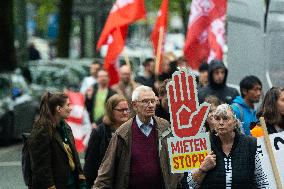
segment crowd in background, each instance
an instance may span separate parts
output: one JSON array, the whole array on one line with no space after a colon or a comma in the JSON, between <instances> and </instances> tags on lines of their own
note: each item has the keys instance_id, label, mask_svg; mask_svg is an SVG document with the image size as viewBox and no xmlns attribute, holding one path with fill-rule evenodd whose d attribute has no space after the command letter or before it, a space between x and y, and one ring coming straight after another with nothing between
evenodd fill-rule
<instances>
[{"instance_id":1,"label":"crowd in background","mask_svg":"<svg viewBox=\"0 0 284 189\"><path fill-rule=\"evenodd\" d=\"M176 59L172 54L167 54L163 56L162 73L155 74L155 59L149 58L143 62L143 74L134 78L130 64L124 64L119 67L119 82L109 87L109 75L100 62L95 61L90 66L90 75L82 81L80 92L85 95L85 106L92 124L93 130L85 154L85 163L82 169L78 160L78 155L74 146L74 140L70 133L70 127L63 121L70 113L69 102L63 94L54 94L48 93L43 96L40 109L40 118L34 126L31 137L33 184L37 187L43 185L48 188L97 188L109 188L122 189L129 188L142 189L146 188L151 189L163 188L167 189L182 188L267 188L269 184L261 165L257 151L256 137L263 135L263 131L259 123L259 118L263 116L267 124L269 134L284 131L284 88L274 87L266 92L262 101L262 83L255 75L245 76L240 82L240 94L237 89L227 86L228 70L222 61L212 60L209 64L205 62L201 64L197 78L198 99L200 104L204 102L211 104L203 131L209 133L212 152L208 154L199 169L183 174L171 174L168 154L167 139L172 136L169 107L166 87L174 72L187 65L183 58ZM63 150L58 149L56 143L59 143ZM45 145L40 148L36 148L40 143ZM257 109L256 104L261 101L261 105ZM59 160L65 163L58 164ZM60 151L56 155L54 151ZM58 167L62 167L59 171Z\"/></svg>"},{"instance_id":2,"label":"crowd in background","mask_svg":"<svg viewBox=\"0 0 284 189\"><path fill-rule=\"evenodd\" d=\"M284 130L284 91L282 88L274 87L267 92L259 108L255 106L261 101L262 92L262 82L255 75L244 76L240 83L240 91L227 85L227 77L229 72L223 62L218 60L213 60L209 63L203 62L200 66L196 77L199 103L207 102L211 104L210 110L203 130L208 132L217 137L211 137L214 153L209 155L204 163L204 170L195 172L185 177L181 182L183 188L201 186L204 188L204 181L210 183L210 178L214 179L213 173L205 178L208 172L216 166L216 155L218 161L219 171L229 170L232 164L227 164L224 166L220 158L238 165L242 166L243 162L236 163L234 157L243 154L250 154L252 162L245 164L252 169L258 168L255 175L250 175L250 169L244 169L248 172L236 172L240 175L245 175L249 178L255 178L257 186L267 186L267 180L260 178L265 178L263 171L259 169L259 158L256 153L256 141L251 139L251 136L257 137L263 135L263 131L259 124L259 117L263 116L267 124L269 133L280 132ZM170 53L163 56L162 70L159 74L155 73L155 60L151 58L146 59L143 63L143 74L139 75L134 78L130 65L124 64L119 69L120 80L118 84L108 87L108 78L107 73L98 62L94 62L91 66L92 81L83 89L86 84L84 79L81 92L85 93L86 97L86 106L88 110L95 129L93 132L99 132L102 128L97 128L104 116L108 114L105 107L112 94L116 93L124 97L128 103L129 108L124 113L128 113L129 118L135 116L135 112L132 107L133 101L131 98L133 92L137 86L148 86L154 91L156 98L155 115L164 119L170 122L170 114L168 104L166 85L171 79L174 72L186 66L186 62L184 58L176 58ZM226 186L233 186L237 183L241 185L254 187L254 183L244 182L241 178L239 181L235 175L236 170L230 170L234 172L233 178L231 173L226 173L226 178L232 178L226 184ZM232 119L232 128L222 139L222 132L216 129L221 120L227 120ZM228 141L230 146L222 153L218 154L217 138L221 138L221 144L226 146ZM97 176L98 165L96 165L96 172L88 171L93 173L91 177L87 176L90 189ZM95 151L94 148L89 146L86 155L86 160L90 159L90 151ZM233 156L230 152L237 147L243 148ZM228 104L218 113L214 112L223 104ZM215 186L217 187L223 184L222 178ZM106 140L104 139L97 139L93 136L90 143L94 140ZM86 162L85 169L89 169L90 165ZM244 141L242 144L235 144L239 140ZM102 162L102 153L99 157ZM107 150L105 145L103 153ZM109 140L102 144L108 144ZM248 145L248 149L243 147ZM232 179L237 181L232 183ZM223 157L224 152L227 156Z\"/></svg>"}]
</instances>

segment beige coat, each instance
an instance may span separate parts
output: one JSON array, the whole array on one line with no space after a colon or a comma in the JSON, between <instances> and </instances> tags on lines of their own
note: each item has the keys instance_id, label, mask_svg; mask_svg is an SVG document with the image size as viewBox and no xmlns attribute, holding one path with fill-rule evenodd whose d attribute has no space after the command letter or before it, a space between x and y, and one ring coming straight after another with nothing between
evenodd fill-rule
<instances>
[{"instance_id":1,"label":"beige coat","mask_svg":"<svg viewBox=\"0 0 284 189\"><path fill-rule=\"evenodd\" d=\"M131 127L133 122L133 118L122 125L115 133L111 140L104 158L102 163L98 172L98 176L94 184L93 189L104 189L108 188L117 189L126 189L128 188L130 169L131 152L132 136L132 132ZM165 189L174 189L179 188L180 182L182 178L182 174L172 174L170 168L169 158L167 144L167 138L171 136L170 126L169 122L161 118L155 116L154 119L157 122L156 127L158 135L159 143L159 151L161 170L163 175L163 179L165 184Z\"/></svg>"}]
</instances>

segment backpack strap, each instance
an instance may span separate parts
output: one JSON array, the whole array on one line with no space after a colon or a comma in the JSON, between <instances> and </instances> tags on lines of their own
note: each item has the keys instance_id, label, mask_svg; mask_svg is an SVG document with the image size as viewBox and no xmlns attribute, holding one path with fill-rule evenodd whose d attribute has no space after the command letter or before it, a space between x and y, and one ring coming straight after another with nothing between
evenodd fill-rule
<instances>
[{"instance_id":1,"label":"backpack strap","mask_svg":"<svg viewBox=\"0 0 284 189\"><path fill-rule=\"evenodd\" d=\"M239 109L240 113L240 120L242 123L243 119L243 108L239 105L241 104L236 103L232 103L232 106L235 106Z\"/></svg>"}]
</instances>

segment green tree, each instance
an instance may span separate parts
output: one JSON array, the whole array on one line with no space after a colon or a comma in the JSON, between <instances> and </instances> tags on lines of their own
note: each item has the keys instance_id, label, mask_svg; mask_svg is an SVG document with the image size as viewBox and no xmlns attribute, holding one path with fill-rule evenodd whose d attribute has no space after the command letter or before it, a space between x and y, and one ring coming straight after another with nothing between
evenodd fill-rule
<instances>
[{"instance_id":1,"label":"green tree","mask_svg":"<svg viewBox=\"0 0 284 189\"><path fill-rule=\"evenodd\" d=\"M36 33L40 35L42 35L47 32L48 25L47 27L48 16L50 15L50 14L58 11L58 6L59 0L27 0L27 3L30 3L36 6L36 14L35 18L34 18L37 24Z\"/></svg>"},{"instance_id":2,"label":"green tree","mask_svg":"<svg viewBox=\"0 0 284 189\"><path fill-rule=\"evenodd\" d=\"M16 61L14 43L14 39L13 12L13 1L11 0L7 0L9 1L0 1L0 6L2 10L0 12L0 71L8 70L12 70L17 67L16 66Z\"/></svg>"},{"instance_id":3,"label":"green tree","mask_svg":"<svg viewBox=\"0 0 284 189\"><path fill-rule=\"evenodd\" d=\"M172 13L181 16L183 25L183 30L185 34L187 30L188 16L189 18L189 12L188 8L192 0L169 0L169 15L170 17ZM146 0L146 6L148 11L153 11L151 12L158 11L158 10L161 4L162 0L158 1L148 0Z\"/></svg>"}]
</instances>

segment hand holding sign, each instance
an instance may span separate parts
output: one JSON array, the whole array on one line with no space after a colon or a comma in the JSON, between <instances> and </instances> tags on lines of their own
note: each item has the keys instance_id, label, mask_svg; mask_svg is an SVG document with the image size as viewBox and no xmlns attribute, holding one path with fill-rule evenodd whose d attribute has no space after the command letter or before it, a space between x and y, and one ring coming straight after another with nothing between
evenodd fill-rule
<instances>
[{"instance_id":1,"label":"hand holding sign","mask_svg":"<svg viewBox=\"0 0 284 189\"><path fill-rule=\"evenodd\" d=\"M201 126L205 122L209 109L209 104L204 103L199 107L197 96L195 80L195 76L188 74L186 70L182 68L182 70L173 74L173 81L168 83L167 88L169 102L171 117L171 123L174 130L175 135L181 138L186 137L195 136L198 132Z\"/></svg>"},{"instance_id":2,"label":"hand holding sign","mask_svg":"<svg viewBox=\"0 0 284 189\"><path fill-rule=\"evenodd\" d=\"M200 167L200 169L206 172L207 172L212 169L216 166L216 154L215 156L214 152L212 152L206 156Z\"/></svg>"}]
</instances>

